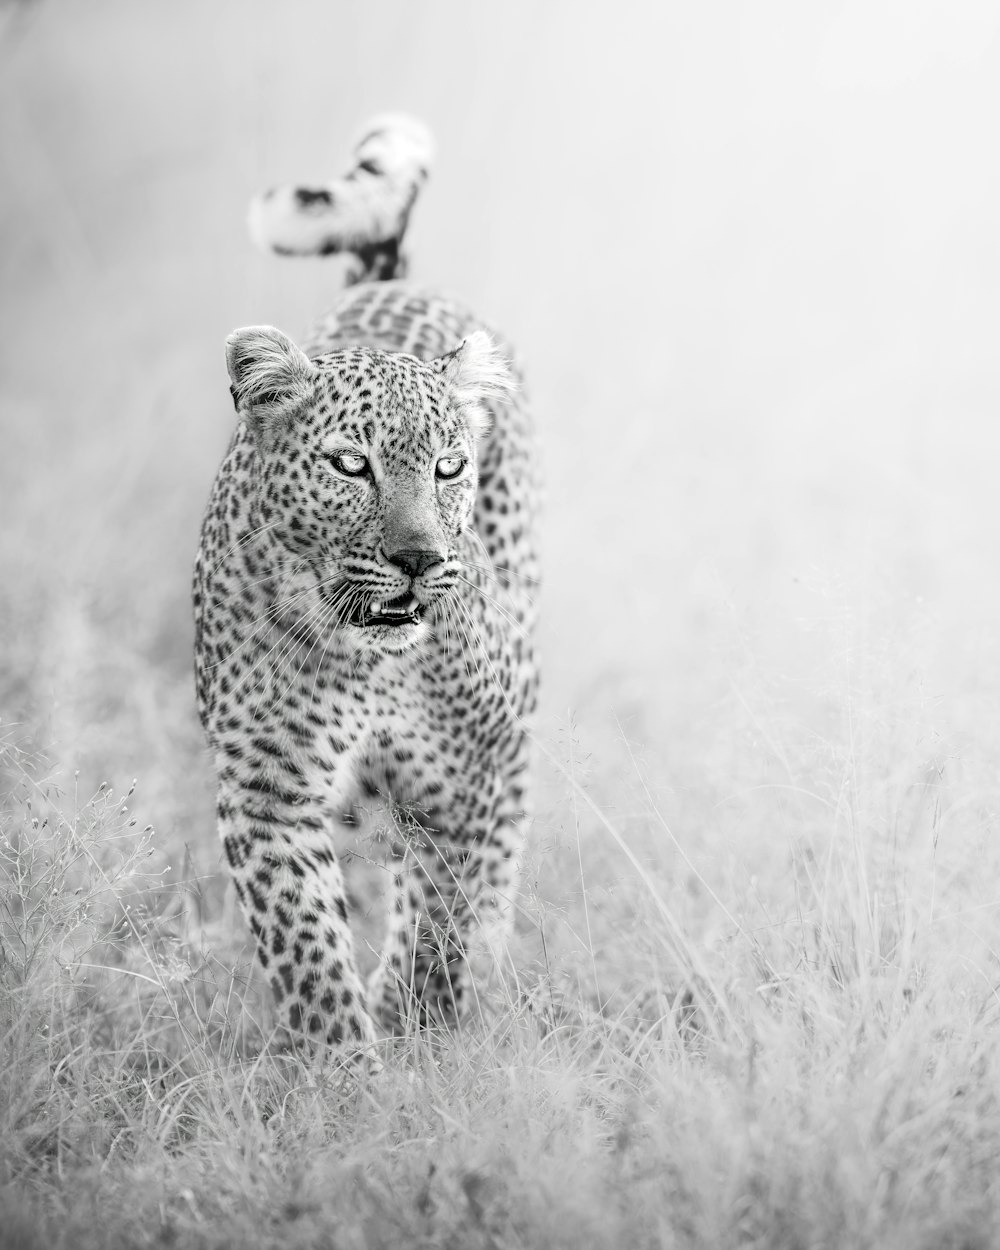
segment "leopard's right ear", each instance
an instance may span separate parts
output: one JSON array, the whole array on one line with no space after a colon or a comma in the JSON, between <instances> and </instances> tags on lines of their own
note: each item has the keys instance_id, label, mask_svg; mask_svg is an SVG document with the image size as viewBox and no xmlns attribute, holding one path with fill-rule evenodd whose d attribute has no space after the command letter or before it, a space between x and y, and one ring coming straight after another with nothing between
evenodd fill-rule
<instances>
[{"instance_id":1,"label":"leopard's right ear","mask_svg":"<svg viewBox=\"0 0 1000 1250\"><path fill-rule=\"evenodd\" d=\"M237 411L246 421L258 444L265 446L283 419L309 396L317 369L301 350L281 331L271 326L252 326L236 330L226 339L226 355L231 384L230 388Z\"/></svg>"}]
</instances>

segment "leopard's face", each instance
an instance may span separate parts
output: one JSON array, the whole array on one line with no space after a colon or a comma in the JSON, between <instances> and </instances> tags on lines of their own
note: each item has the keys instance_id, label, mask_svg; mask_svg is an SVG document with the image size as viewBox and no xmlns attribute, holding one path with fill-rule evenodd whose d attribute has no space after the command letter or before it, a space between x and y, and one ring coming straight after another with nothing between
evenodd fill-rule
<instances>
[{"instance_id":1,"label":"leopard's face","mask_svg":"<svg viewBox=\"0 0 1000 1250\"><path fill-rule=\"evenodd\" d=\"M472 516L477 481L476 443L485 425L483 399L498 392L508 376L485 335L473 335L455 352L431 361L366 349L337 352L310 362L285 339L264 338L265 330L250 330L230 337L230 362L234 396L254 435L256 451L255 485L260 522L288 555L298 582L311 577L321 603L309 625L318 631L332 626L346 632L353 644L398 653L421 641L432 613L447 614L463 572L459 541Z\"/></svg>"},{"instance_id":2,"label":"leopard's face","mask_svg":"<svg viewBox=\"0 0 1000 1250\"><path fill-rule=\"evenodd\" d=\"M426 629L425 614L450 595L462 573L457 544L471 517L476 487L476 439L463 410L452 404L442 371L412 359L369 353L339 354L317 361L312 397L298 408L273 444L258 452L258 494L260 517L291 554L312 569L329 621L352 631L355 641L396 651L417 642Z\"/></svg>"}]
</instances>

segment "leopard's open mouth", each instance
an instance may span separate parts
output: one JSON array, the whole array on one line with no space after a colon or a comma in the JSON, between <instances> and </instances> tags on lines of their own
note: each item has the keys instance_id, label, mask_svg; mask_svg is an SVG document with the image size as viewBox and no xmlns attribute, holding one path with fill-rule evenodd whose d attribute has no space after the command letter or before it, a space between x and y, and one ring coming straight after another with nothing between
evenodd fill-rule
<instances>
[{"instance_id":1,"label":"leopard's open mouth","mask_svg":"<svg viewBox=\"0 0 1000 1250\"><path fill-rule=\"evenodd\" d=\"M411 591L407 591L391 599L373 599L366 601L360 600L355 591L346 610L343 604L339 605L338 617L340 626L352 626L358 628L381 627L395 627L418 624L422 619L427 606L418 601ZM327 593L326 598L331 607L335 607L336 599Z\"/></svg>"},{"instance_id":2,"label":"leopard's open mouth","mask_svg":"<svg viewBox=\"0 0 1000 1250\"><path fill-rule=\"evenodd\" d=\"M360 624L366 627L377 626L398 626L418 623L421 618L424 608L412 593L408 591L392 599L383 601L373 599L364 610Z\"/></svg>"}]
</instances>

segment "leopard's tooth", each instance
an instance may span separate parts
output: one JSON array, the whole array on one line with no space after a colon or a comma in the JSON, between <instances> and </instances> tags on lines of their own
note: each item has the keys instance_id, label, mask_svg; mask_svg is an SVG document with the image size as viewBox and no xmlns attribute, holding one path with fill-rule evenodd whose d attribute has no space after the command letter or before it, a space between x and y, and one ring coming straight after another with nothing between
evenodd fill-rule
<instances>
[{"instance_id":1,"label":"leopard's tooth","mask_svg":"<svg viewBox=\"0 0 1000 1250\"><path fill-rule=\"evenodd\" d=\"M382 602L374 599L369 606L369 614L374 616L382 614Z\"/></svg>"}]
</instances>

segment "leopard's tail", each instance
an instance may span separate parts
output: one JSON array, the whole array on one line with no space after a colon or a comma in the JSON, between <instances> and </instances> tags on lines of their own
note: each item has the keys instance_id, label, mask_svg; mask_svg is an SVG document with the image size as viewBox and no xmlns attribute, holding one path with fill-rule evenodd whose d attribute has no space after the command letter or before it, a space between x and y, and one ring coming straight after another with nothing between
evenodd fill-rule
<instances>
[{"instance_id":1,"label":"leopard's tail","mask_svg":"<svg viewBox=\"0 0 1000 1250\"><path fill-rule=\"evenodd\" d=\"M424 124L404 115L384 115L369 121L355 147L353 164L342 177L317 187L281 186L254 197L249 212L249 231L256 245L286 255L326 255L349 252L358 260L348 275L348 282L397 278L405 275L406 261L400 248L413 204L426 178L433 156L433 139Z\"/></svg>"}]
</instances>

